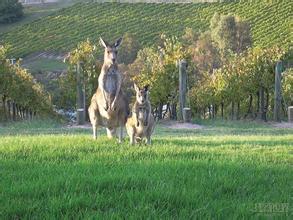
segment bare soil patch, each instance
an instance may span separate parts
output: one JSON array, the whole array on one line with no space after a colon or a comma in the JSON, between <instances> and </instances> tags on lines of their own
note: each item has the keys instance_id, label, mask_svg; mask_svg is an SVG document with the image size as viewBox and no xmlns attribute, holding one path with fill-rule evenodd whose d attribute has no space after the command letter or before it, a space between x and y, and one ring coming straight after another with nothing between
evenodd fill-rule
<instances>
[{"instance_id":1,"label":"bare soil patch","mask_svg":"<svg viewBox=\"0 0 293 220\"><path fill-rule=\"evenodd\" d=\"M207 128L204 126L192 123L187 123L169 120L163 120L159 122L159 124L166 128L175 129L202 129ZM293 123L285 122L278 123L274 122L260 122L260 123L269 125L270 126L274 128L286 128L293 129ZM66 125L66 128L73 128L90 129L92 128L90 123L87 123L83 125L78 125L74 123L69 123L71 124Z\"/></svg>"},{"instance_id":2,"label":"bare soil patch","mask_svg":"<svg viewBox=\"0 0 293 220\"><path fill-rule=\"evenodd\" d=\"M204 126L191 123L186 123L175 121L165 120L158 123L164 127L174 129L201 129L205 128ZM74 123L69 123L71 124L66 125L66 128L75 128L90 129L92 128L90 123L87 123L83 125L78 125Z\"/></svg>"},{"instance_id":3,"label":"bare soil patch","mask_svg":"<svg viewBox=\"0 0 293 220\"><path fill-rule=\"evenodd\" d=\"M83 125L78 125L74 123L73 123L66 125L66 128L74 128L72 129L76 128L87 129L91 129L92 127L90 123L87 123Z\"/></svg>"},{"instance_id":4,"label":"bare soil patch","mask_svg":"<svg viewBox=\"0 0 293 220\"><path fill-rule=\"evenodd\" d=\"M187 123L175 121L171 121L167 120L169 121L162 121L161 124L162 125L165 127L172 129L203 129L204 127L204 126L196 124L191 123Z\"/></svg>"},{"instance_id":5,"label":"bare soil patch","mask_svg":"<svg viewBox=\"0 0 293 220\"><path fill-rule=\"evenodd\" d=\"M285 122L278 123L276 122L269 122L269 123L272 127L281 128L292 128L293 130L293 123Z\"/></svg>"}]
</instances>

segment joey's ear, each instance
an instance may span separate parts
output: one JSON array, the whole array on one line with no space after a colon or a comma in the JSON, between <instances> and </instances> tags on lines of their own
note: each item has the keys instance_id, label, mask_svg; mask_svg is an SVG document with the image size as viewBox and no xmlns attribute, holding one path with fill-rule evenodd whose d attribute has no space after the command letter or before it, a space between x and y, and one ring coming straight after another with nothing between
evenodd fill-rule
<instances>
[{"instance_id":1,"label":"joey's ear","mask_svg":"<svg viewBox=\"0 0 293 220\"><path fill-rule=\"evenodd\" d=\"M117 39L115 43L114 42L114 47L118 48L121 44L122 40L122 36L121 38Z\"/></svg>"},{"instance_id":2,"label":"joey's ear","mask_svg":"<svg viewBox=\"0 0 293 220\"><path fill-rule=\"evenodd\" d=\"M134 83L134 88L136 92L140 92L138 91L140 90L138 86Z\"/></svg>"},{"instance_id":3,"label":"joey's ear","mask_svg":"<svg viewBox=\"0 0 293 220\"><path fill-rule=\"evenodd\" d=\"M146 93L149 89L149 85L145 85L147 86L144 86L144 90Z\"/></svg>"},{"instance_id":4,"label":"joey's ear","mask_svg":"<svg viewBox=\"0 0 293 220\"><path fill-rule=\"evenodd\" d=\"M99 41L100 45L106 48L107 48L108 44L106 41L105 41L100 37Z\"/></svg>"}]
</instances>

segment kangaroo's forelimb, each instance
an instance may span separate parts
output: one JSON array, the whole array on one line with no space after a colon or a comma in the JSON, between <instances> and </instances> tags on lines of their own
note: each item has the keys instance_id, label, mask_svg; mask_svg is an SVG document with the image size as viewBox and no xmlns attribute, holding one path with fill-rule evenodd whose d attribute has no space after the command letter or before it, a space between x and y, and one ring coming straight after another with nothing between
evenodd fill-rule
<instances>
[{"instance_id":1,"label":"kangaroo's forelimb","mask_svg":"<svg viewBox=\"0 0 293 220\"><path fill-rule=\"evenodd\" d=\"M120 74L118 74L117 77L117 86L115 96L112 103L110 103L110 108L113 112L115 109L115 107L118 96L120 92L122 82L122 78Z\"/></svg>"},{"instance_id":2,"label":"kangaroo's forelimb","mask_svg":"<svg viewBox=\"0 0 293 220\"><path fill-rule=\"evenodd\" d=\"M144 122L144 126L147 126L148 124L150 112L150 110L151 109L147 108L146 109L145 115L146 114Z\"/></svg>"}]
</instances>

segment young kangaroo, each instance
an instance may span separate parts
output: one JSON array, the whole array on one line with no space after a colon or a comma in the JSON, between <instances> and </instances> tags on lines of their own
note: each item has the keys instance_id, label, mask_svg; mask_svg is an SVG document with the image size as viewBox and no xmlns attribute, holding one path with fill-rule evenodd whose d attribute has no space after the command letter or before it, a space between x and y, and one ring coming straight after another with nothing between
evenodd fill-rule
<instances>
[{"instance_id":1,"label":"young kangaroo","mask_svg":"<svg viewBox=\"0 0 293 220\"><path fill-rule=\"evenodd\" d=\"M126 98L121 89L122 79L121 75L118 69L117 58L117 53L118 48L121 44L122 38L120 38L112 45L100 38L100 44L105 48L104 55L104 62L98 80L98 87L95 94L93 95L90 106L88 110L91 123L93 127L93 136L96 140L96 130L98 125L105 126L107 130L107 134L110 139L116 134L116 128L120 126L119 141L120 143L122 141L123 127L124 126L129 112L128 108L128 102Z\"/></svg>"},{"instance_id":2,"label":"young kangaroo","mask_svg":"<svg viewBox=\"0 0 293 220\"><path fill-rule=\"evenodd\" d=\"M145 137L146 137L146 142L147 144L151 144L151 136L154 129L154 127L155 123L153 115L151 113L151 105L148 96L149 91L148 90L148 86L146 86L142 89L140 89L135 83L134 86L136 93L136 100L133 106L132 110L132 114L127 120L126 125L126 129L128 134L130 138L130 143L133 144L140 141Z\"/></svg>"}]
</instances>

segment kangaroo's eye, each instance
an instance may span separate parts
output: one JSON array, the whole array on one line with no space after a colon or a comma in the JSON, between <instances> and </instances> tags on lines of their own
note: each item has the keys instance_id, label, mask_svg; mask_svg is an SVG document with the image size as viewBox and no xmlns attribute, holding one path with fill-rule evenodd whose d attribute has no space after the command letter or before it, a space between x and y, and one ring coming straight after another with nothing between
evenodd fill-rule
<instances>
[{"instance_id":1,"label":"kangaroo's eye","mask_svg":"<svg viewBox=\"0 0 293 220\"><path fill-rule=\"evenodd\" d=\"M108 54L110 54L110 51L107 51Z\"/></svg>"},{"instance_id":2,"label":"kangaroo's eye","mask_svg":"<svg viewBox=\"0 0 293 220\"><path fill-rule=\"evenodd\" d=\"M115 51L116 56L118 53L118 51Z\"/></svg>"}]
</instances>

